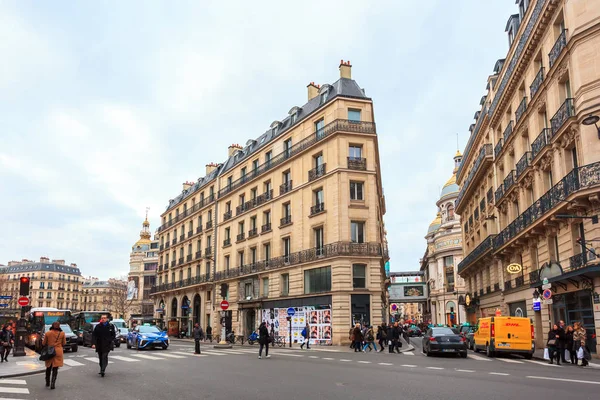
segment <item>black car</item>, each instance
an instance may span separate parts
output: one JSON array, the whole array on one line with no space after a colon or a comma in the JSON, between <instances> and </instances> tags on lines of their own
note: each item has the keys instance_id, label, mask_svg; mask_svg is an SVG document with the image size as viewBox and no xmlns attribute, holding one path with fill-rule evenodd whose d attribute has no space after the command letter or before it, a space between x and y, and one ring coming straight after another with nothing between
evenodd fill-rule
<instances>
[{"instance_id":1,"label":"black car","mask_svg":"<svg viewBox=\"0 0 600 400\"><path fill-rule=\"evenodd\" d=\"M422 332L419 327L413 326L409 328L408 329L408 336L411 337L420 337L422 336Z\"/></svg>"},{"instance_id":2,"label":"black car","mask_svg":"<svg viewBox=\"0 0 600 400\"><path fill-rule=\"evenodd\" d=\"M75 333L71 329L69 325L65 324L61 324L60 326L62 330L66 337L66 345L62 347L66 351L77 352L78 348L78 339ZM46 324L39 338L35 343L35 348L37 352L41 351L44 336L46 332L50 330L51 326Z\"/></svg>"},{"instance_id":3,"label":"black car","mask_svg":"<svg viewBox=\"0 0 600 400\"><path fill-rule=\"evenodd\" d=\"M435 353L456 354L460 354L461 358L466 358L468 350L466 337L459 334L456 330L445 327L434 327L429 329L428 330L423 339L423 352L429 357Z\"/></svg>"},{"instance_id":4,"label":"black car","mask_svg":"<svg viewBox=\"0 0 600 400\"><path fill-rule=\"evenodd\" d=\"M98 324L98 322L95 322L88 325L83 329L82 342L82 343L84 347L91 346L92 344L92 338L93 332L95 328ZM115 331L116 335L114 342L114 346L116 347L120 347L121 343L119 330L115 327Z\"/></svg>"},{"instance_id":5,"label":"black car","mask_svg":"<svg viewBox=\"0 0 600 400\"><path fill-rule=\"evenodd\" d=\"M476 330L476 326L470 325L464 325L460 327L460 329L459 333L465 337L466 337L467 343L469 349L474 350L474 334Z\"/></svg>"}]
</instances>

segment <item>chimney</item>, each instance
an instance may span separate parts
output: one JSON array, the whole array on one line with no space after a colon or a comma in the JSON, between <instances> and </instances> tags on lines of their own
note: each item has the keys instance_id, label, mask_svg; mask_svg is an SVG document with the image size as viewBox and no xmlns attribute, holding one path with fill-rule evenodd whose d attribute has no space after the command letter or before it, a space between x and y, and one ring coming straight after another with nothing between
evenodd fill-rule
<instances>
[{"instance_id":1,"label":"chimney","mask_svg":"<svg viewBox=\"0 0 600 400\"><path fill-rule=\"evenodd\" d=\"M183 191L185 191L189 189L189 188L193 186L194 183L192 182L187 181L182 184L183 188Z\"/></svg>"},{"instance_id":2,"label":"chimney","mask_svg":"<svg viewBox=\"0 0 600 400\"><path fill-rule=\"evenodd\" d=\"M210 164L206 164L206 175L208 175L215 170L218 166L218 164L214 163L208 163Z\"/></svg>"},{"instance_id":3,"label":"chimney","mask_svg":"<svg viewBox=\"0 0 600 400\"><path fill-rule=\"evenodd\" d=\"M351 76L351 69L352 67L349 61L343 62L345 61L341 59L339 68L340 72L340 78L352 79Z\"/></svg>"},{"instance_id":4,"label":"chimney","mask_svg":"<svg viewBox=\"0 0 600 400\"><path fill-rule=\"evenodd\" d=\"M228 157L230 157L234 155L238 150L242 150L243 148L241 145L237 144L233 144L228 147Z\"/></svg>"},{"instance_id":5,"label":"chimney","mask_svg":"<svg viewBox=\"0 0 600 400\"><path fill-rule=\"evenodd\" d=\"M77 268L77 264L75 263L71 263L70 266L74 268Z\"/></svg>"},{"instance_id":6,"label":"chimney","mask_svg":"<svg viewBox=\"0 0 600 400\"><path fill-rule=\"evenodd\" d=\"M307 84L308 92L308 101L309 101L318 95L319 87L317 84L316 86L314 82L311 82L308 86Z\"/></svg>"},{"instance_id":7,"label":"chimney","mask_svg":"<svg viewBox=\"0 0 600 400\"><path fill-rule=\"evenodd\" d=\"M40 262L43 263L49 263L49 258L47 257L40 257Z\"/></svg>"},{"instance_id":8,"label":"chimney","mask_svg":"<svg viewBox=\"0 0 600 400\"><path fill-rule=\"evenodd\" d=\"M56 259L57 260L52 260L52 263L61 265L65 265L65 261L64 260L60 260Z\"/></svg>"}]
</instances>

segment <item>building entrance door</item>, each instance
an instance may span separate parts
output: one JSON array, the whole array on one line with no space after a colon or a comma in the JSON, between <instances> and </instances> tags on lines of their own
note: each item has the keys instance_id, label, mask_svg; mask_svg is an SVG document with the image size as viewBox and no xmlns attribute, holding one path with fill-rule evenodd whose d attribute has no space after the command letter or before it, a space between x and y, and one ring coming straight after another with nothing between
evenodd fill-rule
<instances>
[{"instance_id":1,"label":"building entrance door","mask_svg":"<svg viewBox=\"0 0 600 400\"><path fill-rule=\"evenodd\" d=\"M565 321L566 325L572 325L576 322L581 322L586 331L587 338L585 342L592 353L596 353L596 333L591 292L584 290L572 292L554 296L555 302L553 305L553 313L554 321L551 323L557 323L561 320Z\"/></svg>"}]
</instances>

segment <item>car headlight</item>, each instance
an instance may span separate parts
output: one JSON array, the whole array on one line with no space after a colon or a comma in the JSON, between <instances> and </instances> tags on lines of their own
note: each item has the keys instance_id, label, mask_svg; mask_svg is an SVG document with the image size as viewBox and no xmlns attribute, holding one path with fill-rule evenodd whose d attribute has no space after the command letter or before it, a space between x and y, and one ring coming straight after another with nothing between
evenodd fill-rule
<instances>
[{"instance_id":1,"label":"car headlight","mask_svg":"<svg viewBox=\"0 0 600 400\"><path fill-rule=\"evenodd\" d=\"M143 339L147 339L147 337L148 336L144 335L139 336Z\"/></svg>"}]
</instances>

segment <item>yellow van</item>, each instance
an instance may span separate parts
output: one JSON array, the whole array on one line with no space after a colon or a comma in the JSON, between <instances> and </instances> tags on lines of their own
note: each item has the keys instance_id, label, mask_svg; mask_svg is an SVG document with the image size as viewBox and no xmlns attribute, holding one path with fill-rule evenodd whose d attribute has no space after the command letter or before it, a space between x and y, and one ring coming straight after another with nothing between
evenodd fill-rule
<instances>
[{"instance_id":1,"label":"yellow van","mask_svg":"<svg viewBox=\"0 0 600 400\"><path fill-rule=\"evenodd\" d=\"M475 352L484 351L488 357L492 357L498 353L521 354L527 359L531 359L535 351L534 334L534 328L532 322L529 318L521 317L501 317L495 317L479 318L478 325L473 337L474 348Z\"/></svg>"}]
</instances>

